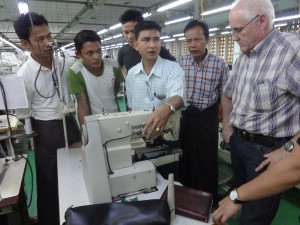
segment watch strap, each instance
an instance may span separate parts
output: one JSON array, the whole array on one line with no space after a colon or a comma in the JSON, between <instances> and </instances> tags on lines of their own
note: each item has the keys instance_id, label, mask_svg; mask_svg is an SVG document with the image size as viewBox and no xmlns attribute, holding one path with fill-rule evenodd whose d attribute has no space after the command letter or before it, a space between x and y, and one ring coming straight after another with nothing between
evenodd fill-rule
<instances>
[{"instance_id":1,"label":"watch strap","mask_svg":"<svg viewBox=\"0 0 300 225\"><path fill-rule=\"evenodd\" d=\"M166 102L165 104L169 106L173 114L174 112L175 114L175 110L176 111L174 106L171 104Z\"/></svg>"}]
</instances>

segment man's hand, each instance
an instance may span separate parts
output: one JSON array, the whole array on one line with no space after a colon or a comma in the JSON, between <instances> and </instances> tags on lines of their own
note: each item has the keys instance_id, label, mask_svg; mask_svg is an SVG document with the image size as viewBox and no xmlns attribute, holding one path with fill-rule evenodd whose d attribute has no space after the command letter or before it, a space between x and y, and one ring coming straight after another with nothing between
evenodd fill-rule
<instances>
[{"instance_id":1,"label":"man's hand","mask_svg":"<svg viewBox=\"0 0 300 225\"><path fill-rule=\"evenodd\" d=\"M146 137L148 139L150 139L152 137L158 137L162 132L168 120L168 118L172 111L171 110L169 106L165 104L162 105L154 111L151 114L148 118L143 124L145 126L142 132L145 135L149 127L149 129L148 133Z\"/></svg>"},{"instance_id":2,"label":"man's hand","mask_svg":"<svg viewBox=\"0 0 300 225\"><path fill-rule=\"evenodd\" d=\"M228 196L219 202L219 207L212 215L213 223L217 225L228 225L227 220L232 217L232 218L236 219L237 217L237 213L240 209L242 206L241 204L237 204L233 203L231 199Z\"/></svg>"},{"instance_id":3,"label":"man's hand","mask_svg":"<svg viewBox=\"0 0 300 225\"><path fill-rule=\"evenodd\" d=\"M264 155L267 159L262 162L255 170L257 172L263 168L268 165L268 169L280 160L288 156L290 154L287 151L286 152L282 146L281 148L274 151L270 153Z\"/></svg>"},{"instance_id":4,"label":"man's hand","mask_svg":"<svg viewBox=\"0 0 300 225\"><path fill-rule=\"evenodd\" d=\"M224 142L229 143L230 136L231 136L234 130L232 125L229 123L227 123L223 122L222 137L224 141Z\"/></svg>"}]
</instances>

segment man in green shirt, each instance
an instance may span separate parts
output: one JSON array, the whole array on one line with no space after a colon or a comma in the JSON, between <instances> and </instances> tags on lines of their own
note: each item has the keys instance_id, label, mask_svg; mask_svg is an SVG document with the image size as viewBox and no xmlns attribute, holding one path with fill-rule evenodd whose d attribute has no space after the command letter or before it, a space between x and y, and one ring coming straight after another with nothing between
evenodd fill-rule
<instances>
[{"instance_id":1,"label":"man in green shirt","mask_svg":"<svg viewBox=\"0 0 300 225\"><path fill-rule=\"evenodd\" d=\"M75 36L74 41L76 50L75 55L80 58L69 70L69 78L70 92L76 96L77 102L77 107L78 119L81 126L84 122L84 116L106 112L115 112L119 111L116 97L120 84L123 80L122 72L118 66L117 62L104 58L102 60L101 40L97 33L91 30L82 30Z\"/></svg>"}]
</instances>

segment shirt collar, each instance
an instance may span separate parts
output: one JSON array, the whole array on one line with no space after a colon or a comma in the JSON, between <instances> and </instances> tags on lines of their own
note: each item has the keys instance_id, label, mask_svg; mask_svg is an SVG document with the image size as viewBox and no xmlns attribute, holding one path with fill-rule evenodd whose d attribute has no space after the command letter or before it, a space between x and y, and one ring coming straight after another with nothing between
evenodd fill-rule
<instances>
[{"instance_id":1,"label":"shirt collar","mask_svg":"<svg viewBox=\"0 0 300 225\"><path fill-rule=\"evenodd\" d=\"M206 52L205 56L200 65L198 65L194 58L191 54L189 54L191 58L191 63L195 66L201 67L204 63L205 65L205 63L208 59L209 52L206 48Z\"/></svg>"},{"instance_id":2,"label":"shirt collar","mask_svg":"<svg viewBox=\"0 0 300 225\"><path fill-rule=\"evenodd\" d=\"M264 51L266 47L271 43L269 42L272 42L279 33L279 31L275 28L273 28L271 32L257 45L251 50L250 55L252 52L258 54L262 53L262 51Z\"/></svg>"},{"instance_id":3,"label":"shirt collar","mask_svg":"<svg viewBox=\"0 0 300 225\"><path fill-rule=\"evenodd\" d=\"M158 54L158 57L149 75L150 76L154 75L158 77L161 77L162 76L162 72L159 70L160 68L159 64L160 65L162 61L162 59ZM134 71L133 71L135 75L142 74L139 72L147 73L144 70L143 64L141 59L141 62L136 65Z\"/></svg>"}]
</instances>

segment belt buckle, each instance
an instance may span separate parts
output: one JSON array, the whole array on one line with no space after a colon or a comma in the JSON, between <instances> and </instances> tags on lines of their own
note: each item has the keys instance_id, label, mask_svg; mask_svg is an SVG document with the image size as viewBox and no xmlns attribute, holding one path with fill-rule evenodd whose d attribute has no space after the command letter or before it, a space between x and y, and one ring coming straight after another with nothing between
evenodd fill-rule
<instances>
[{"instance_id":1,"label":"belt buckle","mask_svg":"<svg viewBox=\"0 0 300 225\"><path fill-rule=\"evenodd\" d=\"M243 130L241 132L243 139L244 137L247 141L249 138L249 133Z\"/></svg>"}]
</instances>

